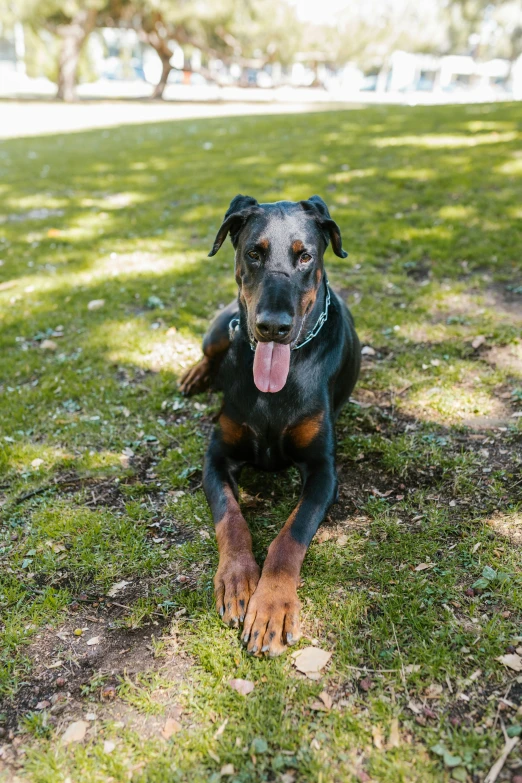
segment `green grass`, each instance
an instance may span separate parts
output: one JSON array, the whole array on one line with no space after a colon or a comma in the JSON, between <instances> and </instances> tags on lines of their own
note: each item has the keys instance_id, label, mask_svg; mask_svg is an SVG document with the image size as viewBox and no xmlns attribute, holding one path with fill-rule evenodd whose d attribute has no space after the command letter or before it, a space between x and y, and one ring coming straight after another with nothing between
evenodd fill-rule
<instances>
[{"instance_id":1,"label":"green grass","mask_svg":"<svg viewBox=\"0 0 522 783\"><path fill-rule=\"evenodd\" d=\"M495 659L522 642L521 508L521 399L522 106L509 105L420 108L383 107L305 115L194 120L0 142L0 728L7 751L0 758L0 775L44 783L62 781L219 781L222 766L233 764L232 781L376 781L387 783L482 780L504 745L502 729L521 724L522 679ZM218 560L209 513L201 488L201 463L219 398L208 394L187 402L176 393L177 377L197 356L210 315L234 296L233 253L229 245L213 260L206 256L229 201L239 191L263 200L298 199L321 193L342 230L348 261L327 254L328 277L352 308L362 341L376 352L365 360L358 388L337 425L341 502L306 557L301 592L305 638L334 653L330 664L317 684L296 674L289 655L270 661L247 657L236 631L223 627L213 609L212 578ZM298 498L299 488L295 471L283 480L246 471L241 491L259 560ZM84 669L73 662L82 641L61 643L94 614L103 619L102 638L120 641L107 658ZM57 691L45 657L65 657L69 670L64 710L36 706ZM98 714L83 743L63 747L58 740L66 725L85 712ZM158 729L174 702L182 708L181 731L166 741ZM103 687L109 682L126 717L121 724L105 705ZM253 680L257 687L245 699L226 685L233 676ZM141 668L126 655L133 644L151 653ZM312 708L323 689L335 700L330 712ZM506 780L522 761L514 749L499 780ZM123 579L131 584L108 605L110 587ZM18 736L24 753L15 757L9 741ZM498 711L502 696L516 706ZM105 300L100 309L88 309L91 300Z\"/></svg>"}]
</instances>

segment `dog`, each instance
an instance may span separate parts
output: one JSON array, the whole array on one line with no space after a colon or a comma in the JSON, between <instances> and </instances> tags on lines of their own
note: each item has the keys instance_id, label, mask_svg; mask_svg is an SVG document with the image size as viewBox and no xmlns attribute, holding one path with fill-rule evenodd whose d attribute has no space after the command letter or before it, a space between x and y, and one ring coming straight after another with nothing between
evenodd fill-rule
<instances>
[{"instance_id":1,"label":"dog","mask_svg":"<svg viewBox=\"0 0 522 783\"><path fill-rule=\"evenodd\" d=\"M203 358L183 375L179 388L184 395L199 393L213 383L224 392L223 406L206 454L202 483L214 519L220 560L214 582L216 607L224 622L237 628L243 622L242 639L251 654L277 656L300 638L300 604L297 594L301 568L308 546L331 505L338 499L335 457L335 421L357 382L360 366L360 345L349 309L329 286L322 258L329 243L337 257L345 258L340 230L322 199L316 195L299 202L258 203L254 198L238 194L231 202L209 255L215 256L229 233L235 252L235 277L239 291L237 299L217 315L203 341ZM253 555L251 535L238 503L238 478L246 463L264 471L279 471L295 464L302 477L301 499L270 546L261 572Z\"/></svg>"}]
</instances>

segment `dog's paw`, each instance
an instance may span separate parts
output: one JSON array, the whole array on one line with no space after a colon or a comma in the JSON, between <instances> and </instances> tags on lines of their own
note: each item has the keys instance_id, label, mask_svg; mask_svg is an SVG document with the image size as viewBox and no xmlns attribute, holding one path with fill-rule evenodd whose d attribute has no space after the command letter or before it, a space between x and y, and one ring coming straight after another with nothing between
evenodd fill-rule
<instances>
[{"instance_id":1,"label":"dog's paw","mask_svg":"<svg viewBox=\"0 0 522 783\"><path fill-rule=\"evenodd\" d=\"M287 645L294 644L300 637L300 603L297 595L295 581L287 576L282 577L275 575L262 575L256 590L250 601L244 624L242 638L249 652L253 654L265 654L271 657L275 657L285 652Z\"/></svg>"},{"instance_id":2,"label":"dog's paw","mask_svg":"<svg viewBox=\"0 0 522 783\"><path fill-rule=\"evenodd\" d=\"M214 580L216 608L225 623L233 627L238 627L244 620L251 597L256 589L260 575L260 569L251 553L246 552L232 558L220 559L220 563Z\"/></svg>"},{"instance_id":3,"label":"dog's paw","mask_svg":"<svg viewBox=\"0 0 522 783\"><path fill-rule=\"evenodd\" d=\"M179 383L179 389L184 396L190 396L204 391L209 388L211 380L211 362L205 355L202 359L187 370L182 377Z\"/></svg>"}]
</instances>

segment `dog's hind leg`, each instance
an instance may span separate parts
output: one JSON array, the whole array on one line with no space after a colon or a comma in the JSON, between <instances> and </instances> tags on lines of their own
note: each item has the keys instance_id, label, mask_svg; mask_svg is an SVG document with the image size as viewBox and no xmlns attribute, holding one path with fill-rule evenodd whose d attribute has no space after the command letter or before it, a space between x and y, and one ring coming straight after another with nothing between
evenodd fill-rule
<instances>
[{"instance_id":1,"label":"dog's hind leg","mask_svg":"<svg viewBox=\"0 0 522 783\"><path fill-rule=\"evenodd\" d=\"M230 322L238 313L238 302L234 300L216 316L203 340L203 358L185 372L180 381L179 386L181 392L187 397L204 391L209 388L223 358L230 345L229 326Z\"/></svg>"}]
</instances>

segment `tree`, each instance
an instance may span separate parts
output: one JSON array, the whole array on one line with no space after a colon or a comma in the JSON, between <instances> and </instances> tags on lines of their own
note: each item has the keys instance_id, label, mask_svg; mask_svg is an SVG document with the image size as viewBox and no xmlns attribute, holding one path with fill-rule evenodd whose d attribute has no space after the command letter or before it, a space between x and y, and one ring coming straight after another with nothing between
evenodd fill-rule
<instances>
[{"instance_id":1,"label":"tree","mask_svg":"<svg viewBox=\"0 0 522 783\"><path fill-rule=\"evenodd\" d=\"M174 41L182 47L190 47L200 50L205 58L220 59L226 63L236 63L244 67L255 62L257 66L278 60L283 63L290 60L299 43L299 25L292 8L279 0L251 0L247 3L242 0L201 0L195 3L188 0L178 0L177 4L166 0L134 0L133 7L135 11L133 22L142 40L154 48L162 62L162 73L152 97L158 98L162 97L172 67L170 42ZM208 78L212 78L210 71L203 66L198 70Z\"/></svg>"},{"instance_id":2,"label":"tree","mask_svg":"<svg viewBox=\"0 0 522 783\"><path fill-rule=\"evenodd\" d=\"M99 11L103 4L103 0L88 0L84 3L79 0L23 0L17 0L12 6L12 12L17 19L37 32L44 27L60 39L60 47L57 66L58 73L57 84L58 82L57 98L67 101L74 101L77 80L78 64L82 49L89 35L95 27Z\"/></svg>"}]
</instances>

